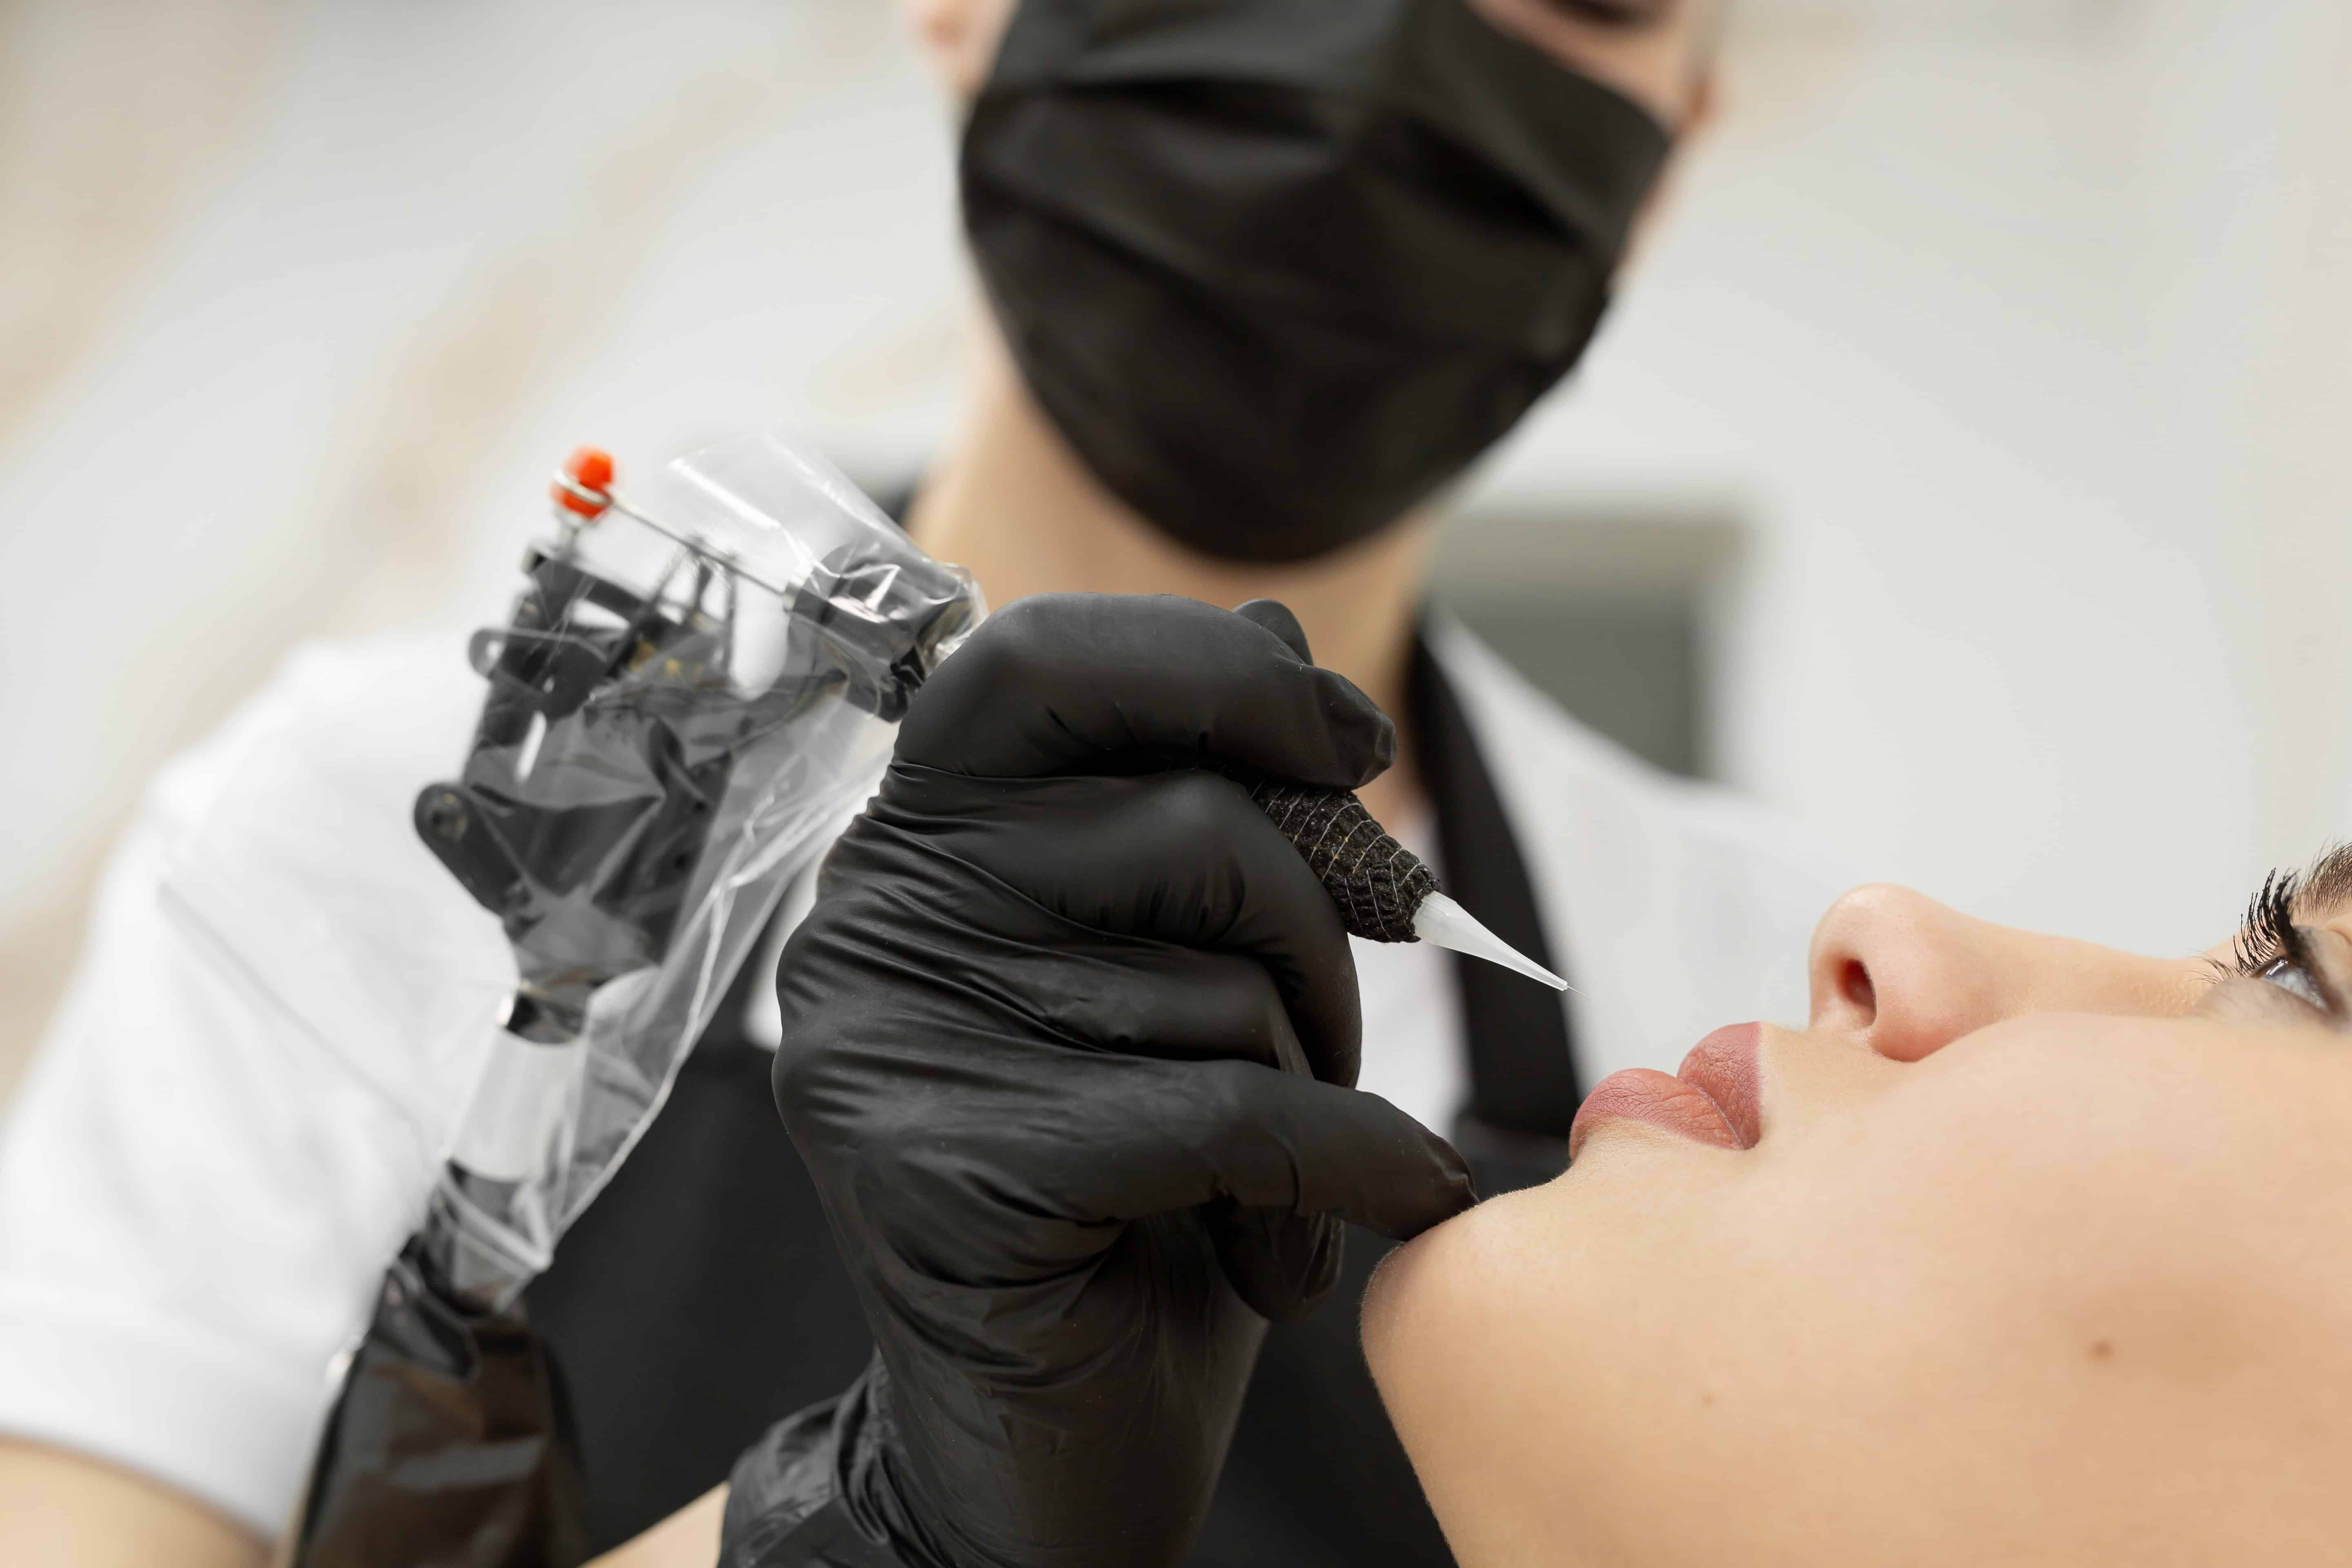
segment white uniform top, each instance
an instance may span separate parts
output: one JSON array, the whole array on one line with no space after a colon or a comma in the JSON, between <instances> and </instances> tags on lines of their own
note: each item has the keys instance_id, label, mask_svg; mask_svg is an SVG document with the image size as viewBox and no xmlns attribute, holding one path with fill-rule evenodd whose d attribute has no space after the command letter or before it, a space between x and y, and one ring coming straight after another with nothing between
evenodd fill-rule
<instances>
[{"instance_id":1,"label":"white uniform top","mask_svg":"<svg viewBox=\"0 0 2352 1568\"><path fill-rule=\"evenodd\" d=\"M104 879L76 982L0 1132L0 1429L90 1453L159 1478L273 1535L293 1510L341 1351L362 1327L383 1265L416 1223L515 974L499 929L414 837L409 810L421 784L457 770L483 696L457 637L443 633L304 648L213 738L162 772ZM1582 1082L1633 1064L1669 1068L1708 1028L1740 1018L1803 1016L1805 941L1841 879L1801 833L1718 792L1665 778L1580 727L1458 627L1432 636L1521 842L1549 935L1582 994L1568 997ZM1441 1128L1467 1085L1459 1011L1442 953L1359 944L1367 1022L1365 1084Z\"/></svg>"}]
</instances>

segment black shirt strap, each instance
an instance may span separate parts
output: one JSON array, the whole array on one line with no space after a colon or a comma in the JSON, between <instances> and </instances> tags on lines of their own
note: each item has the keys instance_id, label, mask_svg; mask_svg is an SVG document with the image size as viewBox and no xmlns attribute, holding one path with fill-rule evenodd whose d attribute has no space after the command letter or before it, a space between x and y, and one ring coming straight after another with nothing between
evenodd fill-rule
<instances>
[{"instance_id":1,"label":"black shirt strap","mask_svg":"<svg viewBox=\"0 0 2352 1568\"><path fill-rule=\"evenodd\" d=\"M1471 1065L1472 1098L1455 1129L1455 1141L1478 1172L1483 1192L1530 1184L1565 1168L1565 1140L1580 1099L1567 1013L1555 992L1495 965L1456 954L1454 963ZM1436 814L1443 877L1446 890L1506 942L1573 981L1546 933L1525 858L1460 700L1431 649L1425 624L1413 647L1410 690L1417 758Z\"/></svg>"}]
</instances>

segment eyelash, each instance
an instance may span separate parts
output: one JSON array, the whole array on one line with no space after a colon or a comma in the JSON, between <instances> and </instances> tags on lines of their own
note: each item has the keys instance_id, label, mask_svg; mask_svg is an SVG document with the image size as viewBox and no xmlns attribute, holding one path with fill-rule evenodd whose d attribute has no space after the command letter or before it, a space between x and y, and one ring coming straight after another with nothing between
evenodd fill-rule
<instances>
[{"instance_id":1,"label":"eyelash","mask_svg":"<svg viewBox=\"0 0 2352 1568\"><path fill-rule=\"evenodd\" d=\"M2251 899L2236 942L2235 966L2238 973L2253 978L2280 960L2304 957L2304 942L2292 917L2300 879L2294 872L2272 871Z\"/></svg>"},{"instance_id":2,"label":"eyelash","mask_svg":"<svg viewBox=\"0 0 2352 1568\"><path fill-rule=\"evenodd\" d=\"M2301 890L2301 877L2294 872L2274 871L2268 875L2251 900L2236 942L2235 967L2238 974L2276 984L2323 1012L2333 1013L2326 988L2318 977L2305 935L2294 920L2294 904ZM2299 985L2281 977L2290 972L2300 978Z\"/></svg>"}]
</instances>

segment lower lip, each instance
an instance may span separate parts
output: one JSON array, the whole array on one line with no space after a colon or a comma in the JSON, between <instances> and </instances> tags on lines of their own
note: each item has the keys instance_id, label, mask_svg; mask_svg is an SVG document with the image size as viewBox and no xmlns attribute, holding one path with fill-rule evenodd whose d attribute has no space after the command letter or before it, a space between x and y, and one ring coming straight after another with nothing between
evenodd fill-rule
<instances>
[{"instance_id":1,"label":"lower lip","mask_svg":"<svg viewBox=\"0 0 2352 1568\"><path fill-rule=\"evenodd\" d=\"M1596 1128L1608 1121L1641 1121L1708 1146L1737 1150L1753 1145L1758 1133L1754 1066L1761 1031L1756 1024L1741 1024L1714 1031L1685 1058L1680 1077L1645 1068L1625 1069L1602 1080L1586 1099L1574 1119L1568 1142L1572 1161Z\"/></svg>"}]
</instances>

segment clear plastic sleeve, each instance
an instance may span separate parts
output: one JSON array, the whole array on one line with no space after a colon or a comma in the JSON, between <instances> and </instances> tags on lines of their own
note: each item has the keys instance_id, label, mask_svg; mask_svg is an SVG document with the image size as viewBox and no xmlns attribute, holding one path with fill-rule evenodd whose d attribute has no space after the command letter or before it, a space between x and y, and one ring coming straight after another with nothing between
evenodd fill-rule
<instances>
[{"instance_id":1,"label":"clear plastic sleeve","mask_svg":"<svg viewBox=\"0 0 2352 1568\"><path fill-rule=\"evenodd\" d=\"M778 436L754 434L680 458L633 495L613 489L610 458L583 450L556 481L557 531L525 557L526 584L505 623L472 638L471 657L488 690L457 778L426 786L415 801L415 831L457 881L502 923L518 976L455 1138L419 1230L390 1267L321 1434L292 1559L297 1568L368 1568L427 1562L460 1568L571 1568L588 1554L574 1444L547 1356L518 1298L641 1135L788 888L877 784L908 696L985 613L968 574L931 561L824 460Z\"/></svg>"},{"instance_id":2,"label":"clear plastic sleeve","mask_svg":"<svg viewBox=\"0 0 2352 1568\"><path fill-rule=\"evenodd\" d=\"M449 1289L486 1307L504 1307L549 1260L556 1240L628 1153L785 890L877 781L908 693L976 625L984 608L968 574L930 560L829 463L784 437L764 433L727 440L682 458L623 498L598 474L558 481L558 537L532 548L509 622L474 637L471 658L490 689L459 778L426 787L415 803L417 832L467 890L502 920L520 978L425 1222L425 1256Z\"/></svg>"}]
</instances>

